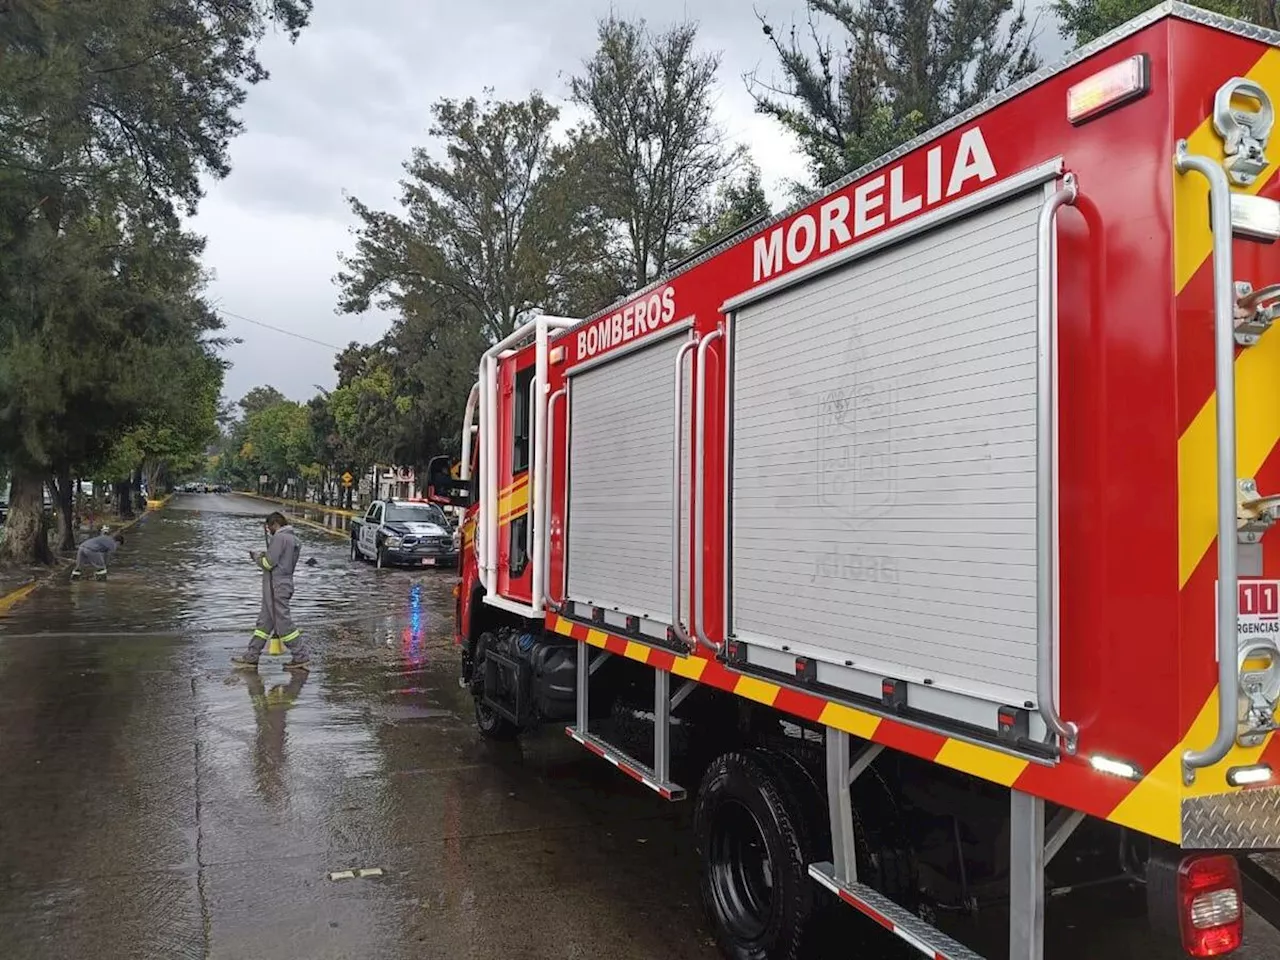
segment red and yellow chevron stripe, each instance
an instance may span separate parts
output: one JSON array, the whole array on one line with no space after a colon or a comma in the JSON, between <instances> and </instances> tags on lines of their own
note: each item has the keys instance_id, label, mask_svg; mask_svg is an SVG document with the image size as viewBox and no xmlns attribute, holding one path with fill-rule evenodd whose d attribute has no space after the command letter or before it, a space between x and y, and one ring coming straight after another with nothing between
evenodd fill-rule
<instances>
[{"instance_id":1,"label":"red and yellow chevron stripe","mask_svg":"<svg viewBox=\"0 0 1280 960\"><path fill-rule=\"evenodd\" d=\"M546 621L551 631L686 679L691 679L806 719L1005 786L1016 787L1044 795L1048 776L1054 776L1062 803L1108 820L1133 785L1125 781L1099 775L1080 762L1071 762L1054 769L997 750L970 743L841 704L802 691L735 672L720 663L701 656L681 657L554 614ZM1176 833L1166 838L1176 841Z\"/></svg>"}]
</instances>

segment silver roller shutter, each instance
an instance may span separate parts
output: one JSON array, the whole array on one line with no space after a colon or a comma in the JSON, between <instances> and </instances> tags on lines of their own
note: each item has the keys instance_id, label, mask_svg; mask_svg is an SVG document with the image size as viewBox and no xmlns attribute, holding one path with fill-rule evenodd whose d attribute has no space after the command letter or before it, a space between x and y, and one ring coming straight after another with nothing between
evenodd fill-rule
<instances>
[{"instance_id":1,"label":"silver roller shutter","mask_svg":"<svg viewBox=\"0 0 1280 960\"><path fill-rule=\"evenodd\" d=\"M686 338L674 335L572 377L570 399L569 504L567 552L567 595L573 600L666 623L671 623L671 538L675 353ZM689 517L687 469L683 512ZM686 379L686 422L688 408Z\"/></svg>"},{"instance_id":2,"label":"silver roller shutter","mask_svg":"<svg viewBox=\"0 0 1280 960\"><path fill-rule=\"evenodd\" d=\"M1045 194L1039 188L742 308L734 318L732 514L732 632L767 646L802 645L829 662L1007 703L1036 699L1036 224Z\"/></svg>"}]
</instances>

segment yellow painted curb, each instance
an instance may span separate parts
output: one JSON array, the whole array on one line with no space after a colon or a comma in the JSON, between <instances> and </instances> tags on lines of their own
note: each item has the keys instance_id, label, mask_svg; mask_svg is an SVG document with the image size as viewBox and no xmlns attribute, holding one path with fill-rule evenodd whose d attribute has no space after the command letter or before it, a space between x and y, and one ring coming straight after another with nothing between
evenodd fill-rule
<instances>
[{"instance_id":1,"label":"yellow painted curb","mask_svg":"<svg viewBox=\"0 0 1280 960\"><path fill-rule=\"evenodd\" d=\"M39 587L44 580L52 576L52 572L45 577L28 583L0 598L0 616L8 614L12 608L22 601Z\"/></svg>"},{"instance_id":2,"label":"yellow painted curb","mask_svg":"<svg viewBox=\"0 0 1280 960\"><path fill-rule=\"evenodd\" d=\"M300 517L288 516L289 520L294 523L301 523L307 526L312 527L340 538L345 539L350 535L350 529L338 529L313 521Z\"/></svg>"},{"instance_id":3,"label":"yellow painted curb","mask_svg":"<svg viewBox=\"0 0 1280 960\"><path fill-rule=\"evenodd\" d=\"M364 516L362 512L349 510L342 508L321 505L308 502L293 501L259 494L249 491L235 491L241 495L267 502L289 507L302 507L352 518Z\"/></svg>"}]
</instances>

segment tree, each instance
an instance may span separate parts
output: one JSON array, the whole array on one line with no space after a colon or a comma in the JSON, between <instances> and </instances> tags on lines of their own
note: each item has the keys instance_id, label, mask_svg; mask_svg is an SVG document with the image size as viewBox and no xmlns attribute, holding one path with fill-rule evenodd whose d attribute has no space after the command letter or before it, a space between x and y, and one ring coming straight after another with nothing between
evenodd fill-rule
<instances>
[{"instance_id":1,"label":"tree","mask_svg":"<svg viewBox=\"0 0 1280 960\"><path fill-rule=\"evenodd\" d=\"M401 183L403 215L374 211L354 197L349 202L359 221L354 252L341 258L339 311L359 314L374 304L405 314L450 303L449 316L479 326L490 342L503 338L537 307L559 313L573 308L564 292L584 286L583 277L608 258L606 227L575 183L577 166L573 152L554 145L551 133L559 112L536 92L523 102L441 100L434 105L432 135L441 141L443 160L419 148L405 165L406 177Z\"/></svg>"},{"instance_id":2,"label":"tree","mask_svg":"<svg viewBox=\"0 0 1280 960\"><path fill-rule=\"evenodd\" d=\"M713 190L741 159L741 151L730 149L714 119L714 91L720 56L696 50L697 26L690 23L677 25L660 34L651 33L643 20L631 22L611 16L599 22L597 52L570 83L571 98L589 112L589 126L578 135L598 157L599 167L593 186L603 213L621 225L624 240L621 258L626 267L628 285L636 289L663 273L687 246L709 206Z\"/></svg>"},{"instance_id":3,"label":"tree","mask_svg":"<svg viewBox=\"0 0 1280 960\"><path fill-rule=\"evenodd\" d=\"M300 477L303 466L310 464L311 438L309 410L302 405L292 401L285 400L254 411L246 416L246 444L251 452L248 458L260 471L270 477L277 492L283 492L289 480Z\"/></svg>"},{"instance_id":4,"label":"tree","mask_svg":"<svg viewBox=\"0 0 1280 960\"><path fill-rule=\"evenodd\" d=\"M191 470L202 461L209 445L218 435L217 419L218 403L223 381L224 364L201 349L180 359L162 382L166 387L159 402L148 411L141 424L127 435L139 451L142 478L149 491L159 491L167 474Z\"/></svg>"},{"instance_id":5,"label":"tree","mask_svg":"<svg viewBox=\"0 0 1280 960\"><path fill-rule=\"evenodd\" d=\"M729 180L717 188L715 198L706 213L703 224L691 236L691 246L696 250L725 238L766 216L770 213L770 207L762 185L759 168L748 160L742 176Z\"/></svg>"},{"instance_id":6,"label":"tree","mask_svg":"<svg viewBox=\"0 0 1280 960\"><path fill-rule=\"evenodd\" d=\"M1152 0L1055 0L1053 8L1059 19L1059 31L1062 36L1078 45L1088 43L1156 5ZM1197 6L1274 29L1280 28L1280 13L1271 0L1197 0Z\"/></svg>"},{"instance_id":7,"label":"tree","mask_svg":"<svg viewBox=\"0 0 1280 960\"><path fill-rule=\"evenodd\" d=\"M1009 0L806 0L809 18L803 31L794 25L783 36L762 16L761 24L778 57L782 75L777 82L765 82L755 73L747 77L758 111L771 116L796 137L808 160L816 186L830 183L1035 70L1038 62L1032 48L1034 38L1022 9ZM838 30L839 40L824 34L820 22L826 20Z\"/></svg>"},{"instance_id":8,"label":"tree","mask_svg":"<svg viewBox=\"0 0 1280 960\"><path fill-rule=\"evenodd\" d=\"M1 556L20 561L50 560L42 522L41 487L55 475L58 490L68 490L71 469L105 459L124 433L140 425L157 381L138 375L160 351L196 342L209 326L190 309L198 294L199 241L180 231L175 208L195 209L202 175L225 176L229 139L240 129L235 114L248 86L267 77L254 51L267 28L275 24L294 37L307 21L311 0L170 0L159 9L152 0L24 0L0 6L0 444L11 456L13 490Z\"/></svg>"}]
</instances>

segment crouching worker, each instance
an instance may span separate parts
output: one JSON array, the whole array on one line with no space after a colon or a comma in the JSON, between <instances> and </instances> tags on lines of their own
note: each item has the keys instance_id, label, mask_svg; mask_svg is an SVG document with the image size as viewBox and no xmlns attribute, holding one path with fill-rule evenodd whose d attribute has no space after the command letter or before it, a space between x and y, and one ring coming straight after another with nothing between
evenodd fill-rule
<instances>
[{"instance_id":1,"label":"crouching worker","mask_svg":"<svg viewBox=\"0 0 1280 960\"><path fill-rule=\"evenodd\" d=\"M104 534L91 538L83 542L78 549L76 562L71 575L73 579L80 579L82 575L82 567L88 565L94 568L95 579L102 580L107 576L107 557L113 554L124 541L123 533L117 532L110 535Z\"/></svg>"},{"instance_id":2,"label":"crouching worker","mask_svg":"<svg viewBox=\"0 0 1280 960\"><path fill-rule=\"evenodd\" d=\"M293 624L290 608L294 587L293 575L298 561L301 547L294 530L281 513L275 511L266 518L268 542L266 551L250 551L250 557L262 571L262 595L260 612L256 627L245 653L232 656L234 666L255 670L265 645L272 636L279 637L291 654L291 660L284 665L289 670L308 670L310 657L300 631Z\"/></svg>"}]
</instances>

